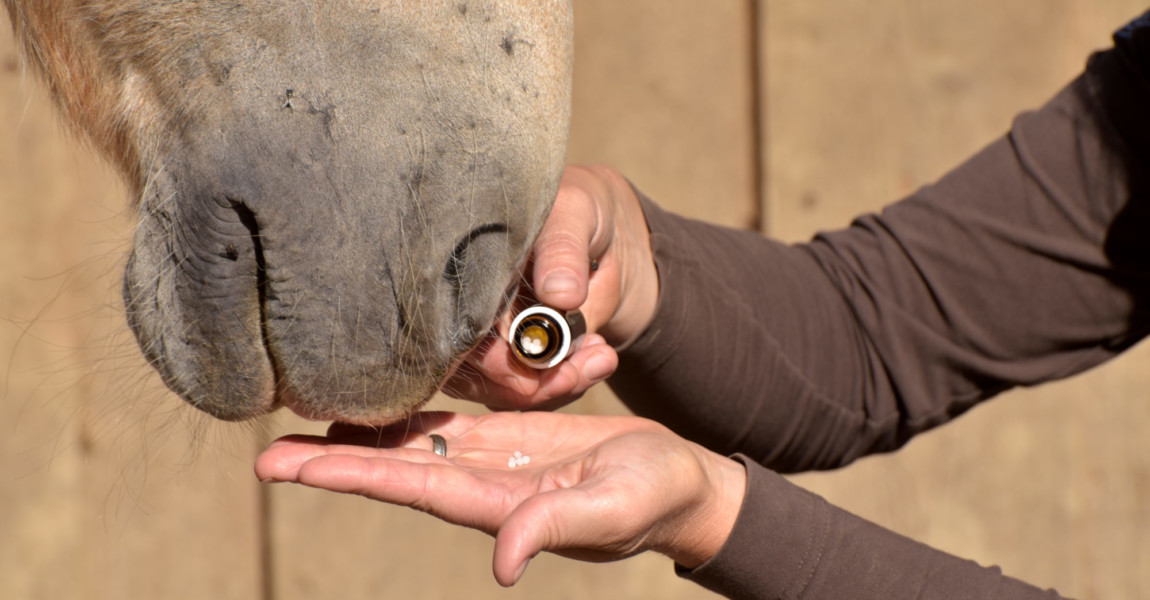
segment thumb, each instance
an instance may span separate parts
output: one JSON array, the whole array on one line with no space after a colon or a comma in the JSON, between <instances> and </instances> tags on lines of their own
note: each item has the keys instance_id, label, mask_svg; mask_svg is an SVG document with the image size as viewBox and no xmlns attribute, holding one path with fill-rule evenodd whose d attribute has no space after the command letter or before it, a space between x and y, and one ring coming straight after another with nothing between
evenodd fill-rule
<instances>
[{"instance_id":1,"label":"thumb","mask_svg":"<svg viewBox=\"0 0 1150 600\"><path fill-rule=\"evenodd\" d=\"M496 535L493 563L493 572L498 583L505 587L510 587L519 581L531 559L546 548L558 546L561 536L555 518L562 515L552 509L551 497L563 494L561 490L555 490L528 498L510 514Z\"/></svg>"},{"instance_id":2,"label":"thumb","mask_svg":"<svg viewBox=\"0 0 1150 600\"><path fill-rule=\"evenodd\" d=\"M601 503L590 500L585 493L568 488L554 490L530 497L517 507L506 519L496 535L493 563L493 571L498 582L505 587L513 585L521 578L530 560L542 551L552 551L583 560L598 560L620 558L598 549L612 544L617 534L615 520L604 514Z\"/></svg>"},{"instance_id":3,"label":"thumb","mask_svg":"<svg viewBox=\"0 0 1150 600\"><path fill-rule=\"evenodd\" d=\"M578 309L587 299L591 257L601 255L606 248L595 248L606 244L603 220L595 196L601 184L586 172L568 169L552 210L537 239L534 248L533 286L536 297L544 304L563 311Z\"/></svg>"}]
</instances>

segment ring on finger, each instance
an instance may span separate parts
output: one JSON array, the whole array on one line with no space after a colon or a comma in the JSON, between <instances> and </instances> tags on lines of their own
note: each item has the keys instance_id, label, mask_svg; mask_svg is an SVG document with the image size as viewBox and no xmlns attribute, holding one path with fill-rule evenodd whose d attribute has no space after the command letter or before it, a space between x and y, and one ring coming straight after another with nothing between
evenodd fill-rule
<instances>
[{"instance_id":1,"label":"ring on finger","mask_svg":"<svg viewBox=\"0 0 1150 600\"><path fill-rule=\"evenodd\" d=\"M446 439L437 434L430 434L429 437L432 443L432 448L434 453L442 457L446 458L447 452Z\"/></svg>"}]
</instances>

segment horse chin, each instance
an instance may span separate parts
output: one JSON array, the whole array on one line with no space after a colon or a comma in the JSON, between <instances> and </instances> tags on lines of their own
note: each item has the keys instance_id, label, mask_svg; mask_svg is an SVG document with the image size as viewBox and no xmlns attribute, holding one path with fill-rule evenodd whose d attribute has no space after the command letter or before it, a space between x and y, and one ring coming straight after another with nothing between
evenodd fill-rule
<instances>
[{"instance_id":1,"label":"horse chin","mask_svg":"<svg viewBox=\"0 0 1150 600\"><path fill-rule=\"evenodd\" d=\"M402 410L381 412L377 409L365 411L349 411L347 406L326 409L318 408L289 395L277 399L277 407L286 408L298 416L306 420L316 422L332 422L365 427L383 427L408 420L413 415L418 412L430 402L434 395L434 391L421 400L404 403Z\"/></svg>"}]
</instances>

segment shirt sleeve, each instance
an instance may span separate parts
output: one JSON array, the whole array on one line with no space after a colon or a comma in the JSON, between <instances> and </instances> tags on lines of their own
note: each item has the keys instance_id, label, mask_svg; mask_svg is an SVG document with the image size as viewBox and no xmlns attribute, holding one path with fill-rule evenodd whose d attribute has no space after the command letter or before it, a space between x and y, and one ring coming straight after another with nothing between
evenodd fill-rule
<instances>
[{"instance_id":1,"label":"shirt sleeve","mask_svg":"<svg viewBox=\"0 0 1150 600\"><path fill-rule=\"evenodd\" d=\"M1062 597L1055 591L1040 589L1002 574L998 567L987 568L934 549L859 518L788 482L783 477L740 456L748 470L747 493L733 533L717 556L693 570L678 569L679 575L733 599L778 598L882 600L910 599L981 600L1054 600Z\"/></svg>"},{"instance_id":2,"label":"shirt sleeve","mask_svg":"<svg viewBox=\"0 0 1150 600\"><path fill-rule=\"evenodd\" d=\"M805 244L787 246L754 233L721 228L671 215L644 199L660 281L660 300L653 323L625 352L611 386L635 413L662 421L682 435L721 453L741 452L771 468L785 472L840 467L866 454L896 450L918 433L940 425L1005 389L1067 377L1110 359L1143 338L1150 327L1150 103L1147 80L1124 53L1113 50L1093 56L1086 72L1041 109L1018 116L1009 133L939 181L875 215L862 216L846 229L825 233Z\"/></svg>"},{"instance_id":3,"label":"shirt sleeve","mask_svg":"<svg viewBox=\"0 0 1150 600\"><path fill-rule=\"evenodd\" d=\"M868 453L895 450L916 434L945 422L1004 389L1065 377L1106 361L1145 337L1150 325L1150 50L1145 35L1150 19L1116 36L1117 49L1094 55L1085 73L1040 110L1018 116L1009 133L938 182L876 215L863 216L845 230L821 234L807 244L785 245L748 232L725 229L672 216L644 199L660 281L660 301L653 324L624 352L611 386L636 413L663 421L683 435L722 453L735 453L748 470L747 493L733 532L718 554L702 566L679 574L731 598L880 599L905 598L1037 599L1059 597L979 565L927 547L834 507L761 465L783 471L838 467Z\"/></svg>"}]
</instances>

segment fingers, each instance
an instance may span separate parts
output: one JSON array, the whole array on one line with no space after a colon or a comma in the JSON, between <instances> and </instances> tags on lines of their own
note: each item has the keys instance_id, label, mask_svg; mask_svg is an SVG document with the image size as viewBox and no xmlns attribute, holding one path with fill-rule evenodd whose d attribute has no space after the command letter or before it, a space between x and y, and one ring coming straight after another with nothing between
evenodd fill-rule
<instances>
[{"instance_id":1,"label":"fingers","mask_svg":"<svg viewBox=\"0 0 1150 600\"><path fill-rule=\"evenodd\" d=\"M342 454L318 457L303 464L299 471L298 482L304 485L341 493L355 494L379 501L413 508L432 515L451 523L494 534L502 521L506 508L498 493L493 493L491 486L468 471L449 464L425 463L402 457L382 459Z\"/></svg>"},{"instance_id":2,"label":"fingers","mask_svg":"<svg viewBox=\"0 0 1150 600\"><path fill-rule=\"evenodd\" d=\"M262 482L290 482L340 493L356 494L379 501L415 508L456 524L479 529L491 533L495 531L502 515L497 509L503 505L482 502L485 485L466 470L435 454L428 448L396 448L384 449L336 444L325 444L316 439L287 438L274 444L257 458L256 473Z\"/></svg>"},{"instance_id":3,"label":"fingers","mask_svg":"<svg viewBox=\"0 0 1150 600\"><path fill-rule=\"evenodd\" d=\"M577 350L559 366L543 371L537 371L518 363L504 338L511 315L506 315L495 325L501 336L482 343L456 371L443 389L452 396L478 402L497 410L532 410L556 408L581 397L589 388L610 376L618 366L618 357L602 336L611 329L611 322L619 307L623 264L612 246L615 234L616 192L622 177L605 167L569 167L564 173L562 184L551 212L536 240L528 267L535 300L560 311L581 310L588 330L599 335L584 337ZM592 276L592 260L598 267Z\"/></svg>"},{"instance_id":4,"label":"fingers","mask_svg":"<svg viewBox=\"0 0 1150 600\"><path fill-rule=\"evenodd\" d=\"M457 370L450 381L444 386L443 391L456 398L465 399L504 408L513 408L518 399L532 398L538 390L539 372L523 365L515 360L507 343L502 340L496 340L493 344L485 344L471 354L466 361Z\"/></svg>"},{"instance_id":5,"label":"fingers","mask_svg":"<svg viewBox=\"0 0 1150 600\"><path fill-rule=\"evenodd\" d=\"M327 437L292 435L281 438L271 443L257 458L254 471L261 482L298 482L300 468L307 462L320 457L335 455L344 455L368 458L386 457L393 458L409 458L418 462L432 461L434 446L429 435L435 433L454 440L473 425L476 418L470 415L442 412L425 412L414 415L410 420L383 427L371 427L334 423L329 428Z\"/></svg>"},{"instance_id":6,"label":"fingers","mask_svg":"<svg viewBox=\"0 0 1150 600\"><path fill-rule=\"evenodd\" d=\"M565 404L579 398L590 388L613 374L618 365L618 354L600 336L594 335L584 343L576 353L556 367L542 374L538 389L533 398L536 408L543 408L540 404L557 400ZM558 408L549 406L545 408Z\"/></svg>"},{"instance_id":7,"label":"fingers","mask_svg":"<svg viewBox=\"0 0 1150 600\"><path fill-rule=\"evenodd\" d=\"M309 459L325 453L326 449L319 438L306 438L302 436L292 436L275 441L257 457L255 465L255 473L260 482L294 481L300 466Z\"/></svg>"},{"instance_id":8,"label":"fingers","mask_svg":"<svg viewBox=\"0 0 1150 600\"><path fill-rule=\"evenodd\" d=\"M375 458L381 456L385 450L389 456L408 458L421 461L430 460L432 445L428 437L419 434L410 434L404 442L411 445L406 448L400 446L381 448L371 444L361 445L335 443L327 438L300 436L289 436L275 441L256 458L255 472L261 482L299 482L299 474L303 465L318 458L333 456L352 456L364 458Z\"/></svg>"},{"instance_id":9,"label":"fingers","mask_svg":"<svg viewBox=\"0 0 1150 600\"><path fill-rule=\"evenodd\" d=\"M293 482L298 480L298 473L303 464L318 457L341 451L354 452L374 452L376 449L359 446L336 447L325 438L306 436L289 436L275 441L256 458L255 472L260 482Z\"/></svg>"},{"instance_id":10,"label":"fingers","mask_svg":"<svg viewBox=\"0 0 1150 600\"><path fill-rule=\"evenodd\" d=\"M521 577L530 558L545 550L584 560L614 560L648 548L651 527L680 505L664 485L664 470L651 456L667 457L665 428L635 417L596 417L534 412L530 413L496 413L479 417L430 415L437 429L412 434L403 447L381 448L340 443L345 439L366 435L364 428L341 426L332 429L341 439L293 436L276 441L257 460L256 473L263 481L290 481L336 492L356 494L384 502L412 507L456 524L477 529L497 536L492 568L499 583L510 586ZM446 438L447 458L433 454L425 434L442 432ZM374 431L386 435L416 423L412 422ZM511 466L508 457L520 458L520 453L535 460ZM643 474L652 463L654 479ZM672 482L679 485L682 476L673 475Z\"/></svg>"},{"instance_id":11,"label":"fingers","mask_svg":"<svg viewBox=\"0 0 1150 600\"><path fill-rule=\"evenodd\" d=\"M437 480L435 487L439 488L444 476L461 476L465 473L453 467L434 470L435 466L412 460L369 457L351 454L333 454L313 458L303 463L299 469L298 479L299 483L336 492L356 494L380 501L423 509L427 509L432 477Z\"/></svg>"},{"instance_id":12,"label":"fingers","mask_svg":"<svg viewBox=\"0 0 1150 600\"><path fill-rule=\"evenodd\" d=\"M589 169L569 168L564 175L560 190L551 212L535 243L535 256L532 279L536 296L542 303L564 311L577 309L586 301L591 260L602 255L609 243L610 223L605 222L603 209L599 200L607 196L603 185Z\"/></svg>"},{"instance_id":13,"label":"fingers","mask_svg":"<svg viewBox=\"0 0 1150 600\"><path fill-rule=\"evenodd\" d=\"M408 434L408 443L403 447L381 448L345 444L329 438L289 436L275 442L256 459L256 474L263 482L291 482L339 493L355 494L383 502L411 507L431 514L449 522L494 534L516 498L521 497L520 487L530 489L535 476L533 471L522 469L514 473L515 480L502 474L513 447L535 452L511 435L488 439L490 433L473 434L474 430L458 431L453 422L440 431L446 439L446 457L434 453L427 435L417 432ZM519 415L506 414L497 418L494 430L521 429ZM335 430L339 434L359 436L363 429L343 426ZM468 441L469 436L481 441L478 447Z\"/></svg>"},{"instance_id":14,"label":"fingers","mask_svg":"<svg viewBox=\"0 0 1150 600\"><path fill-rule=\"evenodd\" d=\"M549 408L568 403L578 398L590 388L613 374L618 365L618 356L600 335L588 334L578 340L576 349L570 357L552 369L541 371L522 366L503 348L475 355L466 367L460 369L445 390L451 395L480 402L494 409L519 410Z\"/></svg>"}]
</instances>

